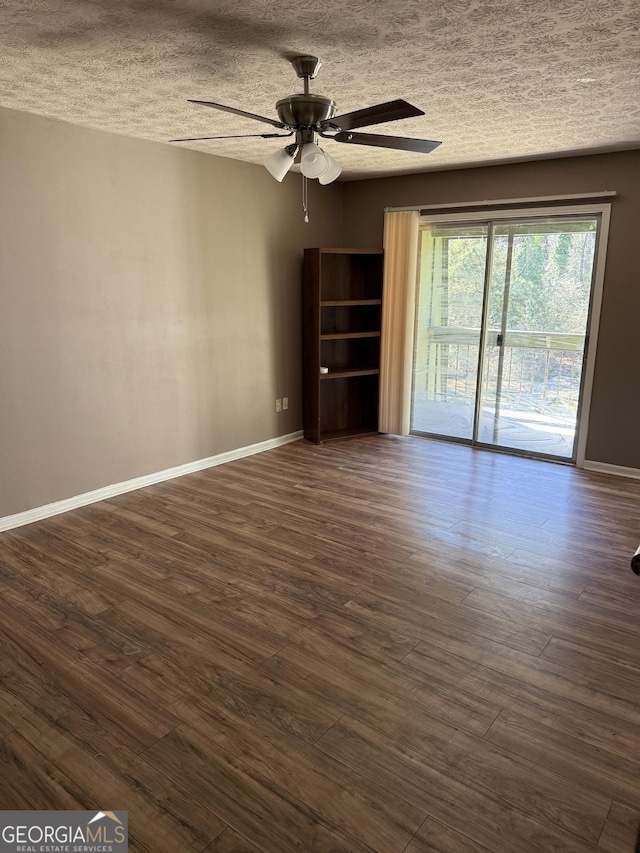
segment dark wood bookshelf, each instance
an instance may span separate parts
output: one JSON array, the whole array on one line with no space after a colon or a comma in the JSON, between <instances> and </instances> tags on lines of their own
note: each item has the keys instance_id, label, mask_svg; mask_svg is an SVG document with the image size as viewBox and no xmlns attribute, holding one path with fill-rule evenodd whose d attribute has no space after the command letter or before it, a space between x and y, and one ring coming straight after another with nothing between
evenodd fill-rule
<instances>
[{"instance_id":1,"label":"dark wood bookshelf","mask_svg":"<svg viewBox=\"0 0 640 853\"><path fill-rule=\"evenodd\" d=\"M328 340L351 339L371 337L380 337L380 330L376 331L352 332L339 332L319 335L321 340Z\"/></svg>"},{"instance_id":2,"label":"dark wood bookshelf","mask_svg":"<svg viewBox=\"0 0 640 853\"><path fill-rule=\"evenodd\" d=\"M321 302L321 307L342 307L368 305L381 305L381 299L368 299L348 300L344 299L342 300L326 300Z\"/></svg>"},{"instance_id":3,"label":"dark wood bookshelf","mask_svg":"<svg viewBox=\"0 0 640 853\"><path fill-rule=\"evenodd\" d=\"M320 381L337 379L360 376L379 374L379 368L374 368L354 369L345 368L341 369L338 369L325 374L320 373Z\"/></svg>"},{"instance_id":4,"label":"dark wood bookshelf","mask_svg":"<svg viewBox=\"0 0 640 853\"><path fill-rule=\"evenodd\" d=\"M365 435L374 434L378 433L377 429L362 428L347 428L339 430L325 431L322 435L322 443L353 437L359 437Z\"/></svg>"},{"instance_id":5,"label":"dark wood bookshelf","mask_svg":"<svg viewBox=\"0 0 640 853\"><path fill-rule=\"evenodd\" d=\"M303 272L303 337L304 433L306 438L317 443L378 431L378 406L381 328L383 252L340 249L305 249ZM328 367L327 373L320 373L320 367Z\"/></svg>"}]
</instances>

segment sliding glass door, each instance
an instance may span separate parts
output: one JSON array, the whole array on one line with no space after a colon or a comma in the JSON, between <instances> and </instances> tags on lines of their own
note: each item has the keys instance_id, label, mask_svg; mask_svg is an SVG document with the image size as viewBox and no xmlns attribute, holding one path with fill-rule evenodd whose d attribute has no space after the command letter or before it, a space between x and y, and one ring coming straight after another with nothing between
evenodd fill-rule
<instances>
[{"instance_id":1,"label":"sliding glass door","mask_svg":"<svg viewBox=\"0 0 640 853\"><path fill-rule=\"evenodd\" d=\"M434 226L421 231L417 303L411 427L413 431L472 440L476 402L488 233L488 224L461 224Z\"/></svg>"},{"instance_id":2,"label":"sliding glass door","mask_svg":"<svg viewBox=\"0 0 640 853\"><path fill-rule=\"evenodd\" d=\"M481 222L448 222L428 224L421 232L413 376L411 432L446 437L533 455L575 460L577 428L583 382L583 368L600 216L559 216L523 218L515 216Z\"/></svg>"}]
</instances>

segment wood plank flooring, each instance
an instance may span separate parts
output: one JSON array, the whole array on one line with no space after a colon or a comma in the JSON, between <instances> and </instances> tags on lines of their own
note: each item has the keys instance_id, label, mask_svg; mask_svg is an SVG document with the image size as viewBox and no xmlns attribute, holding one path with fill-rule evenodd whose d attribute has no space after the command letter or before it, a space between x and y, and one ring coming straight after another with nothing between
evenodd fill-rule
<instances>
[{"instance_id":1,"label":"wood plank flooring","mask_svg":"<svg viewBox=\"0 0 640 853\"><path fill-rule=\"evenodd\" d=\"M132 851L143 853L403 853L634 853L640 817L640 582L628 562L640 539L640 483L421 439L370 437L318 447L304 441L74 511L0 536L0 809L128 809Z\"/></svg>"}]
</instances>

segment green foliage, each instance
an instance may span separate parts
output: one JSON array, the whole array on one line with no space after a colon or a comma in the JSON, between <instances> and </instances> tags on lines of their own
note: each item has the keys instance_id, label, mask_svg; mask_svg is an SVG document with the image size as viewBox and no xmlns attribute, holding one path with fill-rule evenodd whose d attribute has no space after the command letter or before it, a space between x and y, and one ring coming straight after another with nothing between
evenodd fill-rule
<instances>
[{"instance_id":1,"label":"green foliage","mask_svg":"<svg viewBox=\"0 0 640 853\"><path fill-rule=\"evenodd\" d=\"M486 256L486 237L475 237L445 238L442 246L445 260L443 267L442 285L448 295L448 321L441 324L469 328L479 328L481 319L484 282L484 268Z\"/></svg>"},{"instance_id":2,"label":"green foliage","mask_svg":"<svg viewBox=\"0 0 640 853\"><path fill-rule=\"evenodd\" d=\"M590 228L591 223L570 223L566 225L536 227L529 225L511 226L511 236L507 225L498 228L494 237L489 309L489 327L500 329L510 241L511 245L508 315L508 329L584 334L587 316L596 231ZM478 234L476 229L467 235L453 232L448 236L444 227L435 240L435 254L440 254L441 270L434 269L436 287L441 291L433 301L429 325L444 325L467 328L480 328L486 252L486 237Z\"/></svg>"}]
</instances>

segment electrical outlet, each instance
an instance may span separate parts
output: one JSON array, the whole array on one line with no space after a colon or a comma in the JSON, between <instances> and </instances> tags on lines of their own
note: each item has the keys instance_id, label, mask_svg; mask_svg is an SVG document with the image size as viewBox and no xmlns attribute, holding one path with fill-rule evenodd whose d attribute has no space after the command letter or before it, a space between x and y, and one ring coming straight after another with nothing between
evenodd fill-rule
<instances>
[{"instance_id":1,"label":"electrical outlet","mask_svg":"<svg viewBox=\"0 0 640 853\"><path fill-rule=\"evenodd\" d=\"M275 411L278 413L282 411L282 400L283 399L279 398L275 400Z\"/></svg>"},{"instance_id":2,"label":"electrical outlet","mask_svg":"<svg viewBox=\"0 0 640 853\"><path fill-rule=\"evenodd\" d=\"M289 401L288 397L283 397L282 400L282 410L284 411L288 410L289 406Z\"/></svg>"}]
</instances>

